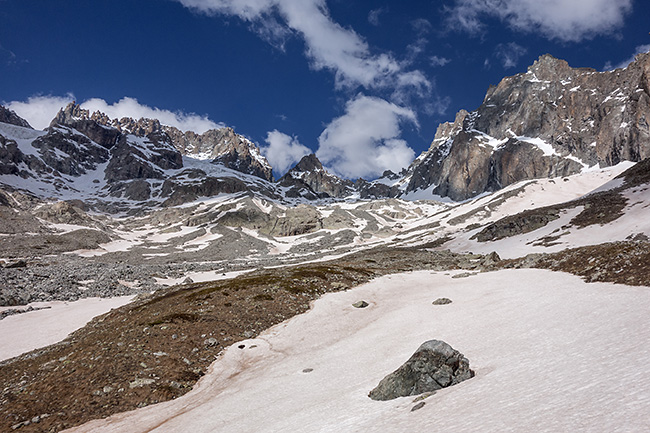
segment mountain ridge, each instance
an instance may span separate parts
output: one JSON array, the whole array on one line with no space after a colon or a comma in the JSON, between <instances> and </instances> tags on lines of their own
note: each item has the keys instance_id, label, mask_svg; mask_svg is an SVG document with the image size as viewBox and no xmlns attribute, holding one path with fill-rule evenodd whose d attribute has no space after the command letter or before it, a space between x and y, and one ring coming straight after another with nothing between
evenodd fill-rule
<instances>
[{"instance_id":1,"label":"mountain ridge","mask_svg":"<svg viewBox=\"0 0 650 433\"><path fill-rule=\"evenodd\" d=\"M223 192L245 192L288 203L384 198L446 198L460 202L523 180L571 175L597 166L606 167L626 160L637 162L650 155L650 53L641 54L626 68L600 73L590 68L572 68L564 61L547 54L540 56L526 72L503 78L499 84L489 88L481 105L474 111L460 110L453 121L440 124L429 148L398 175L387 173L372 181L342 179L326 170L315 155L307 155L277 181L273 179L272 168L254 143L227 127L210 130L200 134L161 124L157 119L110 118L99 111L91 113L75 103L62 108L44 132L33 131L27 122L5 108L0 111L0 119L15 127L6 127L0 152L0 174L20 176L6 183L17 188L28 179L54 186L31 188L36 191L48 191L56 197L63 188L73 192L78 179L97 169L93 179L98 196L94 202L122 200L122 204L102 203L99 208L118 211L139 202L147 206L174 205ZM249 177L222 171L216 167L233 170ZM32 132L20 132L16 128L29 128ZM185 157L204 162L189 162Z\"/></svg>"}]
</instances>

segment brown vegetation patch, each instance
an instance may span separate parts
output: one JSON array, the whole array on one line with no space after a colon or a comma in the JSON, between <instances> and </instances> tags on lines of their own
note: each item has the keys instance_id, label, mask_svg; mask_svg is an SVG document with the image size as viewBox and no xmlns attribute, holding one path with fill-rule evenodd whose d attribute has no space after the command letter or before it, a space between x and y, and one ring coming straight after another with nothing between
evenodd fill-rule
<instances>
[{"instance_id":1,"label":"brown vegetation patch","mask_svg":"<svg viewBox=\"0 0 650 433\"><path fill-rule=\"evenodd\" d=\"M476 234L471 238L481 242L494 241L531 232L546 226L550 222L559 218L561 213L580 206L585 208L570 221L571 225L581 228L597 224L607 224L621 217L628 201L620 192L622 188L617 188L612 190L595 193L569 202L524 211L514 215L507 216L491 224Z\"/></svg>"},{"instance_id":2,"label":"brown vegetation patch","mask_svg":"<svg viewBox=\"0 0 650 433\"><path fill-rule=\"evenodd\" d=\"M324 293L353 287L382 275L419 269L443 270L460 268L473 269L480 267L484 256L463 255L413 248L368 250L330 262L257 271L234 279L177 286L143 297L128 305L96 318L61 343L0 363L0 375L3 387L0 397L0 431L43 432L55 432L98 418L179 397L188 392L224 348L242 339L255 337L262 331L308 309L311 302ZM30 421L38 417L38 424Z\"/></svg>"},{"instance_id":3,"label":"brown vegetation patch","mask_svg":"<svg viewBox=\"0 0 650 433\"><path fill-rule=\"evenodd\" d=\"M631 241L625 241L568 249L560 252L549 254L537 254L514 260L504 261L503 266L510 268L531 267L566 272L581 276L588 282L609 282L639 286L650 286L650 242L644 241L639 242Z\"/></svg>"}]
</instances>

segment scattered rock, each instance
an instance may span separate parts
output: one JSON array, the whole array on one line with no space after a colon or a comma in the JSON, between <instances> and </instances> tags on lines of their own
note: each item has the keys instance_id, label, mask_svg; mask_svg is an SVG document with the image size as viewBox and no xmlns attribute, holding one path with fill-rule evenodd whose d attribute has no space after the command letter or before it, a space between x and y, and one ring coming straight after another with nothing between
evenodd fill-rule
<instances>
[{"instance_id":1,"label":"scattered rock","mask_svg":"<svg viewBox=\"0 0 650 433\"><path fill-rule=\"evenodd\" d=\"M136 378L135 380L129 383L129 388L134 389L132 388L141 387L155 383L155 379L145 378Z\"/></svg>"},{"instance_id":2,"label":"scattered rock","mask_svg":"<svg viewBox=\"0 0 650 433\"><path fill-rule=\"evenodd\" d=\"M411 412L416 411L424 407L425 406L425 402L423 400L412 407Z\"/></svg>"},{"instance_id":3,"label":"scattered rock","mask_svg":"<svg viewBox=\"0 0 650 433\"><path fill-rule=\"evenodd\" d=\"M4 266L7 269L12 269L23 268L27 266L27 262L24 260L17 260L15 261L6 263Z\"/></svg>"},{"instance_id":4,"label":"scattered rock","mask_svg":"<svg viewBox=\"0 0 650 433\"><path fill-rule=\"evenodd\" d=\"M427 392L420 395L413 400L413 403L416 403L432 396L436 394L436 391L431 391L433 392Z\"/></svg>"},{"instance_id":5,"label":"scattered rock","mask_svg":"<svg viewBox=\"0 0 650 433\"><path fill-rule=\"evenodd\" d=\"M452 303L452 300L448 298L446 298L442 297L444 298L439 298L432 302L433 305L444 305Z\"/></svg>"},{"instance_id":6,"label":"scattered rock","mask_svg":"<svg viewBox=\"0 0 650 433\"><path fill-rule=\"evenodd\" d=\"M306 368L301 371L304 373L309 373L313 371L313 368Z\"/></svg>"},{"instance_id":7,"label":"scattered rock","mask_svg":"<svg viewBox=\"0 0 650 433\"><path fill-rule=\"evenodd\" d=\"M429 340L421 345L406 363L380 381L377 387L370 391L369 397L374 400L388 400L400 397L420 394L425 392L429 392L453 385L474 377L474 372L469 367L469 361L459 352L443 341L435 340Z\"/></svg>"},{"instance_id":8,"label":"scattered rock","mask_svg":"<svg viewBox=\"0 0 650 433\"><path fill-rule=\"evenodd\" d=\"M365 308L370 305L365 301L363 299L352 304L353 307L358 308Z\"/></svg>"},{"instance_id":9,"label":"scattered rock","mask_svg":"<svg viewBox=\"0 0 650 433\"><path fill-rule=\"evenodd\" d=\"M205 340L204 341L204 345L208 347L213 347L218 345L219 343L219 341L215 338L212 337Z\"/></svg>"},{"instance_id":10,"label":"scattered rock","mask_svg":"<svg viewBox=\"0 0 650 433\"><path fill-rule=\"evenodd\" d=\"M457 279L460 278L466 278L477 274L477 272L462 272L464 273L459 273L454 275L453 274L451 278Z\"/></svg>"}]
</instances>

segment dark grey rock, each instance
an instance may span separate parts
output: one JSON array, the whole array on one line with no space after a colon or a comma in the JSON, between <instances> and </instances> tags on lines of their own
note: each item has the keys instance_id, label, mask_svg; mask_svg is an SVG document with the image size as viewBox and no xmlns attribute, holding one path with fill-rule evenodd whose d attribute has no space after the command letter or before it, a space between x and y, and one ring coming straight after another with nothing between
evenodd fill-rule
<instances>
[{"instance_id":1,"label":"dark grey rock","mask_svg":"<svg viewBox=\"0 0 650 433\"><path fill-rule=\"evenodd\" d=\"M15 112L4 107L0 105L0 122L5 123L11 124L27 128L33 129L29 123L24 119L18 116Z\"/></svg>"},{"instance_id":2,"label":"dark grey rock","mask_svg":"<svg viewBox=\"0 0 650 433\"><path fill-rule=\"evenodd\" d=\"M452 303L452 300L448 298L446 298L442 297L444 298L439 298L432 302L433 305L444 305Z\"/></svg>"},{"instance_id":3,"label":"dark grey rock","mask_svg":"<svg viewBox=\"0 0 650 433\"><path fill-rule=\"evenodd\" d=\"M422 344L406 363L380 381L378 385L369 393L369 397L374 400L386 400L429 392L453 385L474 377L474 371L469 368L469 361L459 352L443 341L431 340Z\"/></svg>"},{"instance_id":4,"label":"dark grey rock","mask_svg":"<svg viewBox=\"0 0 650 433\"><path fill-rule=\"evenodd\" d=\"M416 411L424 407L426 403L423 400L412 407L411 412Z\"/></svg>"},{"instance_id":5,"label":"dark grey rock","mask_svg":"<svg viewBox=\"0 0 650 433\"><path fill-rule=\"evenodd\" d=\"M122 135L117 129L100 123L95 120L90 118L88 110L84 110L80 106L73 102L60 110L50 124L50 129L59 125L75 129L101 146L107 149L112 148L118 141Z\"/></svg>"},{"instance_id":6,"label":"dark grey rock","mask_svg":"<svg viewBox=\"0 0 650 433\"><path fill-rule=\"evenodd\" d=\"M5 264L3 268L9 269L24 268L27 266L27 262L24 260L15 260L17 261L12 261Z\"/></svg>"},{"instance_id":7,"label":"dark grey rock","mask_svg":"<svg viewBox=\"0 0 650 433\"><path fill-rule=\"evenodd\" d=\"M354 192L354 185L350 180L342 179L326 170L318 159L315 154L310 154L302 158L299 163L290 170L278 181L281 186L286 187L293 188L296 196L302 196L309 199L332 197L340 198L348 196Z\"/></svg>"},{"instance_id":8,"label":"dark grey rock","mask_svg":"<svg viewBox=\"0 0 650 433\"><path fill-rule=\"evenodd\" d=\"M363 299L352 304L353 307L358 308L365 308L370 305L365 301Z\"/></svg>"}]
</instances>

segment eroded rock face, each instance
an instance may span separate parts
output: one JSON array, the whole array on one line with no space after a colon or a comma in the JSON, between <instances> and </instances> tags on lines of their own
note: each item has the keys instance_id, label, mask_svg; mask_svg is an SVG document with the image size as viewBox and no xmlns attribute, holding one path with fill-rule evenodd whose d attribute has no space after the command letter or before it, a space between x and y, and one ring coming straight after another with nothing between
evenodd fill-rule
<instances>
[{"instance_id":1,"label":"eroded rock face","mask_svg":"<svg viewBox=\"0 0 650 433\"><path fill-rule=\"evenodd\" d=\"M32 128L30 124L24 119L18 116L15 112L4 107L0 105L0 122L10 124L27 128Z\"/></svg>"},{"instance_id":2,"label":"eroded rock face","mask_svg":"<svg viewBox=\"0 0 650 433\"><path fill-rule=\"evenodd\" d=\"M428 151L422 154L408 169L405 177L408 181L407 192L435 186L433 193L457 200L466 199L486 191L494 191L521 180L570 175L597 164L604 166L614 165L624 160L639 161L650 155L650 53L641 54L626 68L608 72L600 72L585 68L571 68L566 62L547 55L541 56L525 73L505 78L498 85L490 88L481 106L473 112L460 111L453 122L441 124Z\"/></svg>"},{"instance_id":3,"label":"eroded rock face","mask_svg":"<svg viewBox=\"0 0 650 433\"><path fill-rule=\"evenodd\" d=\"M269 181L273 180L272 169L255 144L228 127L209 130L201 134L190 131L184 132L174 127L161 124L159 120L146 118L136 119L126 117L119 119L112 119L100 112L89 113L78 105L71 103L58 113L52 124L65 125L76 129L104 147L110 148L119 143L121 136L131 134L137 137L146 137L153 140L164 135L169 142L180 154L203 159L213 159L227 167L237 171L257 176Z\"/></svg>"},{"instance_id":4,"label":"eroded rock face","mask_svg":"<svg viewBox=\"0 0 650 433\"><path fill-rule=\"evenodd\" d=\"M116 145L122 134L116 128L105 125L95 120L90 118L88 110L84 110L78 104L70 103L57 113L56 117L51 121L50 128L54 127L58 125L65 126L75 129L106 149L109 149Z\"/></svg>"},{"instance_id":5,"label":"eroded rock face","mask_svg":"<svg viewBox=\"0 0 650 433\"><path fill-rule=\"evenodd\" d=\"M316 198L321 197L333 197L340 198L348 196L354 192L354 185L351 181L342 179L326 170L314 153L303 157L300 161L279 180L280 185L286 187L293 188L297 191L302 190L300 194L306 197L311 194Z\"/></svg>"},{"instance_id":6,"label":"eroded rock face","mask_svg":"<svg viewBox=\"0 0 650 433\"><path fill-rule=\"evenodd\" d=\"M459 352L443 341L437 340L429 340L421 345L408 361L395 371L387 376L369 393L369 397L374 400L385 400L431 392L445 387L452 386L475 376L475 372L469 368L469 361Z\"/></svg>"}]
</instances>

